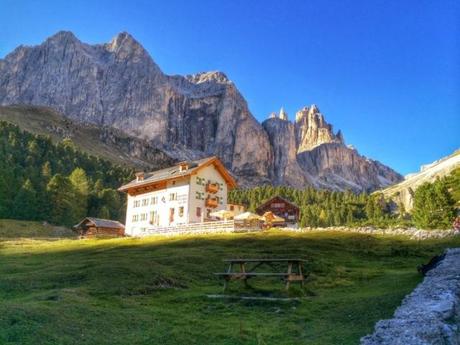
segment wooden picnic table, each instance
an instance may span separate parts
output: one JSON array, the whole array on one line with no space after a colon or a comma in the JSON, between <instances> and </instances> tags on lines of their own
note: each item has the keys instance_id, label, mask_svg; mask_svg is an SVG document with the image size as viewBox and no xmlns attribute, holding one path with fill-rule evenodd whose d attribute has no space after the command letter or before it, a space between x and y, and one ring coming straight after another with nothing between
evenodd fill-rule
<instances>
[{"instance_id":1,"label":"wooden picnic table","mask_svg":"<svg viewBox=\"0 0 460 345\"><path fill-rule=\"evenodd\" d=\"M295 258L290 258L272 259L268 258L260 259L243 259L240 258L236 259L228 259L222 260L226 263L228 263L228 268L226 272L218 273L214 274L223 278L224 278L224 292L227 288L228 282L234 280L243 280L246 287L248 284L248 279L254 277L278 277L285 281L285 287L288 291L291 282L300 282L303 289L305 277L303 265L307 260ZM284 272L256 272L255 270L261 266L266 265L273 268L275 264L283 263L287 264L287 270ZM239 271L234 271L234 267L235 265L239 266Z\"/></svg>"}]
</instances>

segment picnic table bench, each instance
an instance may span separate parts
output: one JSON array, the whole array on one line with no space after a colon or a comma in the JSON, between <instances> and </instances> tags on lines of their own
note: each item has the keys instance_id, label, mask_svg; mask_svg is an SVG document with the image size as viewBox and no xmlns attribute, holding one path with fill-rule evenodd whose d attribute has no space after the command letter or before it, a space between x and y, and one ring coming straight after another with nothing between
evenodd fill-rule
<instances>
[{"instance_id":1,"label":"picnic table bench","mask_svg":"<svg viewBox=\"0 0 460 345\"><path fill-rule=\"evenodd\" d=\"M215 273L215 275L224 278L224 291L227 289L229 281L236 280L242 280L247 287L248 284L248 279L254 277L278 277L285 281L285 287L288 291L291 282L300 282L303 289L306 276L304 273L303 264L308 261L301 259L281 258L283 259L227 259L222 261L228 264L227 272ZM256 269L263 265L273 267L277 264L283 264L283 263L287 264L287 268L286 272L255 272ZM239 266L239 271L234 271L233 269L235 265Z\"/></svg>"}]
</instances>

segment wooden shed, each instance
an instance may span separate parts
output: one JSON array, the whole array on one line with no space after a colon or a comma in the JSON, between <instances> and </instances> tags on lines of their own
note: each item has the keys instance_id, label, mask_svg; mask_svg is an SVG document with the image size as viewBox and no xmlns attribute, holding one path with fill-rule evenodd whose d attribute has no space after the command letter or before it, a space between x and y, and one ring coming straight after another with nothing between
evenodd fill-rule
<instances>
[{"instance_id":1,"label":"wooden shed","mask_svg":"<svg viewBox=\"0 0 460 345\"><path fill-rule=\"evenodd\" d=\"M299 222L300 215L300 211L299 207L290 201L280 196L275 196L262 204L255 210L260 216L267 212L271 212L277 216L285 219L285 223L280 225L293 225Z\"/></svg>"},{"instance_id":2,"label":"wooden shed","mask_svg":"<svg viewBox=\"0 0 460 345\"><path fill-rule=\"evenodd\" d=\"M89 217L85 218L79 223L73 227L74 231L78 232L79 235L83 237L91 237L99 235L108 236L124 236L125 230L125 226L120 222L111 220Z\"/></svg>"}]
</instances>

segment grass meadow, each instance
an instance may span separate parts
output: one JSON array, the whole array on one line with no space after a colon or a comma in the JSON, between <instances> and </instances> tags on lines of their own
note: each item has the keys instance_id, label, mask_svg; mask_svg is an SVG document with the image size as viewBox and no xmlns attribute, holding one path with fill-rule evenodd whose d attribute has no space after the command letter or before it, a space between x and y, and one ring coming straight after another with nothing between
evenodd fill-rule
<instances>
[{"instance_id":1,"label":"grass meadow","mask_svg":"<svg viewBox=\"0 0 460 345\"><path fill-rule=\"evenodd\" d=\"M356 344L361 337L371 332L377 320L390 317L401 301L422 279L415 268L448 247L460 246L460 239L413 241L401 238L326 232L316 233L291 233L273 230L262 233L197 236L103 239L77 239L70 231L37 223L0 220L0 344L38 345L43 344L132 344L198 344ZM222 282L212 274L226 269L222 259L237 257L296 257L310 260L306 267L310 274L304 290L294 284L289 292L284 291L282 282L275 279L258 278L250 281L251 286L245 289L240 282L232 282L226 294L231 298L211 298L207 295L222 294ZM276 301L239 299L239 296L293 297L289 300Z\"/></svg>"}]
</instances>

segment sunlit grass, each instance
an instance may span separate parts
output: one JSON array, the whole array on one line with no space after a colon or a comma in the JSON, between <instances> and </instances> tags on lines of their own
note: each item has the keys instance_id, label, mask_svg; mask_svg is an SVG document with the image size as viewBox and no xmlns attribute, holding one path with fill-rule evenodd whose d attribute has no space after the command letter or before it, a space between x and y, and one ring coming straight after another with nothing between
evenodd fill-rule
<instances>
[{"instance_id":1,"label":"sunlit grass","mask_svg":"<svg viewBox=\"0 0 460 345\"><path fill-rule=\"evenodd\" d=\"M406 294L412 290L421 279L415 267L447 247L460 245L459 239L418 242L402 238L319 232L306 234L288 233L274 230L264 233L197 236L78 240L69 233L59 237L46 225L0 220L0 344L312 344L356 344L361 336L371 332L376 321L390 316ZM295 297L292 301L263 301L207 298L207 294L221 294L223 284L212 273L226 269L221 259L234 257L296 257L309 259L310 279L303 291L295 285L288 294L283 289L283 284L279 280L259 279L251 282L252 289L245 289L237 282L230 285L229 295Z\"/></svg>"}]
</instances>

